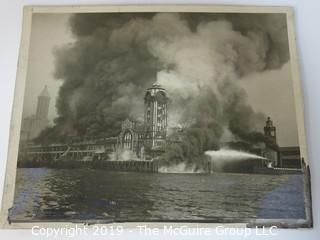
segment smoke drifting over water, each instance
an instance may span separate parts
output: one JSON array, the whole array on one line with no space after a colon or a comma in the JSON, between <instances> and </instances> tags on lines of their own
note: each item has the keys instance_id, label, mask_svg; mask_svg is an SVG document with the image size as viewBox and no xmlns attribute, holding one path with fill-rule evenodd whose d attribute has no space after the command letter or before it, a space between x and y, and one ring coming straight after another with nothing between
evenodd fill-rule
<instances>
[{"instance_id":1,"label":"smoke drifting over water","mask_svg":"<svg viewBox=\"0 0 320 240\"><path fill-rule=\"evenodd\" d=\"M202 158L205 151L219 149L220 138L227 130L237 139L252 143L267 141L261 131L265 118L264 113L255 113L247 102L245 90L239 87L238 81L242 81L244 75L281 67L288 59L288 52L286 28L286 16L282 14L228 14L164 13L136 13L96 14L76 14L71 17L70 24L75 41L72 45L62 46L55 52L56 60L55 77L63 81L57 103L58 117L55 121L55 126L44 131L39 138L40 142L60 142L70 135L85 136L115 136L119 133L121 121L128 117L141 119L143 115L143 97L145 89L157 82L165 88L171 101L169 108L169 122L171 126L180 124L189 128L184 133L182 144L171 145L163 158L177 164L184 162L191 163L196 159Z\"/></svg>"}]
</instances>

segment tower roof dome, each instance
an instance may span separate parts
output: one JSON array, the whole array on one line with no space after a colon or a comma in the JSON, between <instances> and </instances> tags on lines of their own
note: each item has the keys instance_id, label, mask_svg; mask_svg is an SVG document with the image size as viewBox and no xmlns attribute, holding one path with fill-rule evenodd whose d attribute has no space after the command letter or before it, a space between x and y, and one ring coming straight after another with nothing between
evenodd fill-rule
<instances>
[{"instance_id":1,"label":"tower roof dome","mask_svg":"<svg viewBox=\"0 0 320 240\"><path fill-rule=\"evenodd\" d=\"M165 91L165 89L159 84L155 83L152 85L153 86L147 89L148 90L156 89Z\"/></svg>"},{"instance_id":2,"label":"tower roof dome","mask_svg":"<svg viewBox=\"0 0 320 240\"><path fill-rule=\"evenodd\" d=\"M146 95L151 94L149 95L154 96L159 92L163 92L166 96L166 90L159 84L155 83L151 86L153 87L148 88L146 91Z\"/></svg>"}]
</instances>

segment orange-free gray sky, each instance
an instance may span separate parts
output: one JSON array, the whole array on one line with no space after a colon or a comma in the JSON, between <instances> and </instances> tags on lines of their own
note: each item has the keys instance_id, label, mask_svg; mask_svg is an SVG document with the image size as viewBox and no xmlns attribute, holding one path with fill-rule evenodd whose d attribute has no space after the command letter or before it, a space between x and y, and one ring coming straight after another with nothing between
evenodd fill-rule
<instances>
[{"instance_id":1,"label":"orange-free gray sky","mask_svg":"<svg viewBox=\"0 0 320 240\"><path fill-rule=\"evenodd\" d=\"M46 14L45 18L43 14L33 14L32 25L29 54L29 61L25 92L23 116L26 117L34 114L36 110L37 97L44 87L46 85L47 85L51 98L49 113L50 122L57 116L55 107L55 103L59 88L62 83L61 81L54 79L53 75L54 69L54 59L53 52L56 47L73 41L68 25L69 14Z\"/></svg>"}]
</instances>

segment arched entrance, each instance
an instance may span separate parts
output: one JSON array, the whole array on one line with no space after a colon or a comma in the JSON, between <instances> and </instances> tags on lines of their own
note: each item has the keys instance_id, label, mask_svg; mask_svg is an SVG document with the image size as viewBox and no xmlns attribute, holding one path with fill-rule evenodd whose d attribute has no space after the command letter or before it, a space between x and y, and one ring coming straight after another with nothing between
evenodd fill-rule
<instances>
[{"instance_id":1,"label":"arched entrance","mask_svg":"<svg viewBox=\"0 0 320 240\"><path fill-rule=\"evenodd\" d=\"M130 131L126 131L123 135L123 137L122 141L123 147L124 149L128 149L132 150L132 141L133 137L131 132Z\"/></svg>"}]
</instances>

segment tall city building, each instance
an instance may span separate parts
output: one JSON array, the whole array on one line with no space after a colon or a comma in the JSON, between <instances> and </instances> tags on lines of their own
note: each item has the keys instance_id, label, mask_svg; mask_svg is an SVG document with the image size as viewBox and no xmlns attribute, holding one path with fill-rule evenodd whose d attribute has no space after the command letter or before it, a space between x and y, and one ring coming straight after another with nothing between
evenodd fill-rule
<instances>
[{"instance_id":1,"label":"tall city building","mask_svg":"<svg viewBox=\"0 0 320 240\"><path fill-rule=\"evenodd\" d=\"M129 118L126 119L122 122L121 129L117 142L118 146L118 150L129 150L136 154L140 159L145 159L156 156L159 152L163 152L167 143L167 123L168 113L167 108L168 98L165 89L154 83L150 88L147 89L144 95L144 119L143 123Z\"/></svg>"},{"instance_id":2,"label":"tall city building","mask_svg":"<svg viewBox=\"0 0 320 240\"><path fill-rule=\"evenodd\" d=\"M163 147L166 141L167 127L167 104L168 100L166 92L164 88L157 84L153 84L153 86L147 89L145 94L144 101L144 117L145 139L145 147L153 149L154 148Z\"/></svg>"},{"instance_id":3,"label":"tall city building","mask_svg":"<svg viewBox=\"0 0 320 240\"><path fill-rule=\"evenodd\" d=\"M32 116L24 118L22 121L20 140L23 141L28 141L33 139L39 135L41 131L47 127L49 122L48 117L48 115L50 100L51 99L46 85L38 97L37 105L36 110L36 114Z\"/></svg>"},{"instance_id":4,"label":"tall city building","mask_svg":"<svg viewBox=\"0 0 320 240\"><path fill-rule=\"evenodd\" d=\"M36 114L36 118L39 119L47 120L48 118L49 105L50 101L50 96L46 85L38 97L37 107Z\"/></svg>"}]
</instances>

